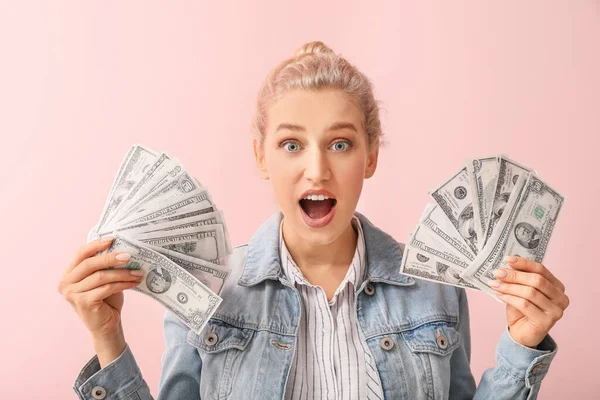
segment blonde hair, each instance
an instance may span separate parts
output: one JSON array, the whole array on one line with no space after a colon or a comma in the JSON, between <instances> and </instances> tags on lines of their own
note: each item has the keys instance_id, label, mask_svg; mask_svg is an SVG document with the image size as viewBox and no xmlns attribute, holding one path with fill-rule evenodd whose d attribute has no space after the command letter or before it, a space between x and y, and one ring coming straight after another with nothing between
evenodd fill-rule
<instances>
[{"instance_id":1,"label":"blonde hair","mask_svg":"<svg viewBox=\"0 0 600 400\"><path fill-rule=\"evenodd\" d=\"M292 57L284 60L269 73L258 93L255 114L252 121L251 132L261 148L266 134L267 116L267 109L286 93L291 90L301 89L316 91L325 87L331 87L340 89L352 99L362 113L362 125L370 149L377 140L380 146L384 145L382 138L383 134L379 115L380 111L380 102L374 99L373 85L368 78L344 58L334 52L321 41L313 41L301 46Z\"/></svg>"}]
</instances>

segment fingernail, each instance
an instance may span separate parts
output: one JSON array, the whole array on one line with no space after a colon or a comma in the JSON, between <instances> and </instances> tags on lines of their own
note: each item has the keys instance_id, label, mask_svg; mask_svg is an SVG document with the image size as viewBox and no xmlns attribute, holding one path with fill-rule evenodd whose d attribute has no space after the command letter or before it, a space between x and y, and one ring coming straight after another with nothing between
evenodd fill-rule
<instances>
[{"instance_id":1,"label":"fingernail","mask_svg":"<svg viewBox=\"0 0 600 400\"><path fill-rule=\"evenodd\" d=\"M502 299L503 298L503 294L501 293L496 293L496 297L499 297L497 298Z\"/></svg>"},{"instance_id":2,"label":"fingernail","mask_svg":"<svg viewBox=\"0 0 600 400\"><path fill-rule=\"evenodd\" d=\"M488 283L490 287L494 287L496 288L500 286L501 282L497 280L490 280Z\"/></svg>"},{"instance_id":3,"label":"fingernail","mask_svg":"<svg viewBox=\"0 0 600 400\"><path fill-rule=\"evenodd\" d=\"M509 263L514 263L518 261L517 257L513 256L506 256L505 259L505 261Z\"/></svg>"},{"instance_id":4,"label":"fingernail","mask_svg":"<svg viewBox=\"0 0 600 400\"><path fill-rule=\"evenodd\" d=\"M121 253L116 256L116 259L120 261L128 261L131 257L132 256L128 253Z\"/></svg>"},{"instance_id":5,"label":"fingernail","mask_svg":"<svg viewBox=\"0 0 600 400\"><path fill-rule=\"evenodd\" d=\"M141 270L131 270L130 273L131 275L136 276L141 276L145 273Z\"/></svg>"},{"instance_id":6,"label":"fingernail","mask_svg":"<svg viewBox=\"0 0 600 400\"><path fill-rule=\"evenodd\" d=\"M502 269L498 269L493 272L493 274L498 278L503 278L507 277L508 273L504 270Z\"/></svg>"},{"instance_id":7,"label":"fingernail","mask_svg":"<svg viewBox=\"0 0 600 400\"><path fill-rule=\"evenodd\" d=\"M114 238L113 236L104 236L106 237L102 237L100 241L103 243L109 242L115 239Z\"/></svg>"}]
</instances>

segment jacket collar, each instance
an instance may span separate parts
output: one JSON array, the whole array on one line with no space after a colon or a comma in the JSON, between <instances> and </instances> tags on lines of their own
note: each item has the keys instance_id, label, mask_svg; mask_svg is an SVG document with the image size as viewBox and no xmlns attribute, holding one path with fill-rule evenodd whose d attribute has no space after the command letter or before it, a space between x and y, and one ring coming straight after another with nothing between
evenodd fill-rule
<instances>
[{"instance_id":1,"label":"jacket collar","mask_svg":"<svg viewBox=\"0 0 600 400\"><path fill-rule=\"evenodd\" d=\"M279 246L279 228L283 215L279 210L264 223L258 229L249 242L244 270L238 282L241 286L253 286L267 279L276 280L285 278L281 264ZM415 283L414 279L399 272L404 248L392 237L375 226L361 213L354 212L362 226L366 248L368 280L375 282L384 282L397 285L409 286Z\"/></svg>"}]
</instances>

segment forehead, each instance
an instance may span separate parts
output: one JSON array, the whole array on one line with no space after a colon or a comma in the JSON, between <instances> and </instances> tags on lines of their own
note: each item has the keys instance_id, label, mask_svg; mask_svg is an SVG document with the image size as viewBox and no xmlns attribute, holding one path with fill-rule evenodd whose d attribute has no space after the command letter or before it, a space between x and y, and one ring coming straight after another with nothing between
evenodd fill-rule
<instances>
[{"instance_id":1,"label":"forehead","mask_svg":"<svg viewBox=\"0 0 600 400\"><path fill-rule=\"evenodd\" d=\"M324 88L317 91L299 90L294 90L286 93L268 109L267 116L268 131L274 131L282 123L302 126L309 131L320 132L334 123L341 122L353 123L360 132L361 128L362 114L351 98L338 89L330 88Z\"/></svg>"}]
</instances>

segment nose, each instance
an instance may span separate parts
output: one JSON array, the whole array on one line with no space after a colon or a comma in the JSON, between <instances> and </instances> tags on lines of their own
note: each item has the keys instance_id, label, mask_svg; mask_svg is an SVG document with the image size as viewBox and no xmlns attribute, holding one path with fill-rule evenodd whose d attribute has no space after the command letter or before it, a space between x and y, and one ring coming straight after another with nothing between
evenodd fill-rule
<instances>
[{"instance_id":1,"label":"nose","mask_svg":"<svg viewBox=\"0 0 600 400\"><path fill-rule=\"evenodd\" d=\"M329 162L325 153L319 149L313 149L313 151L309 152L307 163L305 170L305 177L310 180L316 183L326 180L330 179L331 173Z\"/></svg>"}]
</instances>

